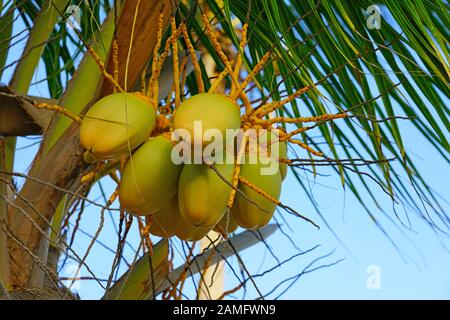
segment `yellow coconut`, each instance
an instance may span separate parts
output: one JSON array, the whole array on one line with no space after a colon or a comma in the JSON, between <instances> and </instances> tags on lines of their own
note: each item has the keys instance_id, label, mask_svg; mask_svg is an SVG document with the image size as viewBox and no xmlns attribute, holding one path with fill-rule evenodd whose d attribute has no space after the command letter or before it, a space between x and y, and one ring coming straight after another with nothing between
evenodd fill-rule
<instances>
[{"instance_id":1,"label":"yellow coconut","mask_svg":"<svg viewBox=\"0 0 450 320\"><path fill-rule=\"evenodd\" d=\"M280 149L280 155L279 159L288 159L287 152L287 145L286 141L282 141L281 143L280 141L279 151ZM287 163L280 162L280 172L282 181L284 181L287 175L288 166Z\"/></svg>"},{"instance_id":2,"label":"yellow coconut","mask_svg":"<svg viewBox=\"0 0 450 320\"><path fill-rule=\"evenodd\" d=\"M287 172L288 167L286 163L281 162L281 159L287 159L287 145L286 141L279 141L279 137L278 133L280 129L275 129L274 134L278 136L276 142L272 143L270 142L270 137L269 139L269 148L271 157L275 158L279 163L279 167L282 181L286 178Z\"/></svg>"},{"instance_id":3,"label":"yellow coconut","mask_svg":"<svg viewBox=\"0 0 450 320\"><path fill-rule=\"evenodd\" d=\"M212 228L205 228L197 227L193 225L188 222L186 222L182 216L179 216L179 218L175 225L175 231L174 235L178 237L180 239L184 241L197 241L203 238L208 234L211 229Z\"/></svg>"},{"instance_id":4,"label":"yellow coconut","mask_svg":"<svg viewBox=\"0 0 450 320\"><path fill-rule=\"evenodd\" d=\"M153 214L153 220L150 229L150 233L157 236L167 238L172 236L176 236L182 240L187 241L196 241L204 237L209 231L209 229L198 228L187 222L184 219L180 214L177 195L176 195Z\"/></svg>"},{"instance_id":5,"label":"yellow coconut","mask_svg":"<svg viewBox=\"0 0 450 320\"><path fill-rule=\"evenodd\" d=\"M196 226L206 228L212 228L223 216L225 212L230 191L231 191L231 186L221 179L216 172L205 164L188 164L183 167L178 186L178 192L180 211L184 219ZM214 166L223 178L231 183L234 169L234 164L220 163L215 163Z\"/></svg>"},{"instance_id":6,"label":"yellow coconut","mask_svg":"<svg viewBox=\"0 0 450 320\"><path fill-rule=\"evenodd\" d=\"M277 140L278 141L273 144L271 144L271 150L278 150L278 155L271 152L271 156L276 158L280 164L280 169L281 179L283 182L285 178L286 180L287 171L288 167L286 162L281 162L282 159L286 159L288 158L287 151L287 145L286 141L279 141L281 132L285 131L281 128L277 128L279 129L275 129L274 134L278 135L277 136Z\"/></svg>"},{"instance_id":7,"label":"yellow coconut","mask_svg":"<svg viewBox=\"0 0 450 320\"><path fill-rule=\"evenodd\" d=\"M123 171L119 188L119 199L122 208L137 215L146 215L151 214L160 208L172 198L177 191L178 179L183 166L174 164L171 157L172 149L172 144L170 140L163 136L157 136L150 139L135 151L127 162Z\"/></svg>"},{"instance_id":8,"label":"yellow coconut","mask_svg":"<svg viewBox=\"0 0 450 320\"><path fill-rule=\"evenodd\" d=\"M212 139L204 137L204 133L208 130L213 129L218 130L225 138L226 129L239 129L241 124L240 115L240 110L237 104L230 99L219 94L211 93L202 93L191 97L183 102L175 112L173 120L173 127L175 130L175 134L177 134L177 129L185 129L189 133L189 137L182 137L186 140L204 145L209 143Z\"/></svg>"},{"instance_id":9,"label":"yellow coconut","mask_svg":"<svg viewBox=\"0 0 450 320\"><path fill-rule=\"evenodd\" d=\"M93 158L99 160L104 160L128 153L147 140L154 127L156 114L152 105L146 97L139 94L131 93L116 93L107 96L99 100L90 108L81 122L80 131L80 142L83 147L88 153L87 158Z\"/></svg>"},{"instance_id":10,"label":"yellow coconut","mask_svg":"<svg viewBox=\"0 0 450 320\"><path fill-rule=\"evenodd\" d=\"M225 214L219 222L214 226L213 230L219 233L224 233L228 234L233 232L237 230L238 226L232 214L230 213L229 215Z\"/></svg>"},{"instance_id":11,"label":"yellow coconut","mask_svg":"<svg viewBox=\"0 0 450 320\"><path fill-rule=\"evenodd\" d=\"M270 221L276 208L276 204L267 199L262 195L258 193L248 186L247 186L239 182L239 189L245 194L247 198L258 204L259 208L249 201L241 194L238 191L232 210L232 215L237 224L242 227L248 229L257 229L262 227ZM263 169L262 161L258 161L254 164L249 163L247 161L241 165L240 177L241 176L266 193L276 199L279 199L281 191L281 175L279 170L275 170L274 174L268 174Z\"/></svg>"},{"instance_id":12,"label":"yellow coconut","mask_svg":"<svg viewBox=\"0 0 450 320\"><path fill-rule=\"evenodd\" d=\"M177 211L179 213L178 204L177 199L172 198L159 209L152 215L152 222L149 230L151 234L159 237L168 238L175 234L174 222L177 217Z\"/></svg>"},{"instance_id":13,"label":"yellow coconut","mask_svg":"<svg viewBox=\"0 0 450 320\"><path fill-rule=\"evenodd\" d=\"M254 152L258 150L258 154L264 157L269 156L279 162L279 166L282 182L286 177L288 168L286 163L282 162L281 159L287 159L287 145L286 141L280 141L280 134L281 128L277 128L279 129L261 130L258 131L258 141L254 140L258 143L258 148L253 147L252 150Z\"/></svg>"}]
</instances>

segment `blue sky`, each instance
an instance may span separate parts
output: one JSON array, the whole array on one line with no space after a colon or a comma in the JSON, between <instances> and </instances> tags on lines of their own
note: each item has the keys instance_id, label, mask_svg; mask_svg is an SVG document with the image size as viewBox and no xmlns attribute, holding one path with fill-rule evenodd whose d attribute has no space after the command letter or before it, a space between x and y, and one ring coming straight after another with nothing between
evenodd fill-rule
<instances>
[{"instance_id":1,"label":"blue sky","mask_svg":"<svg viewBox=\"0 0 450 320\"><path fill-rule=\"evenodd\" d=\"M268 239L268 244L279 260L287 259L301 250L305 251L318 245L313 251L299 256L280 268L257 280L258 286L263 293L269 292L282 280L296 275L315 259L324 255L331 254L309 267L331 264L342 259L338 264L303 275L281 298L290 299L450 299L450 291L450 237L436 234L415 213L408 211L413 227L413 232L397 226L384 217L381 211L368 202L371 212L388 231L400 250L396 249L372 222L367 214L351 193L343 189L339 179L330 168L324 168L320 172L329 176L314 178L309 172L302 178L310 180L311 191L322 213L347 249L343 247L323 224L306 196L290 173L284 183L281 200L321 224L322 228L318 230L301 220L282 212L275 215L278 221L283 224L283 230L295 241L295 248L284 234L278 231ZM449 212L450 190L449 186L450 168L409 122L403 120L401 127L405 144L422 175L442 197L444 211ZM278 263L262 243L243 252L242 256L251 273L260 273ZM99 277L107 278L110 270L113 254L100 245L95 245L87 261L90 266ZM98 225L100 209L88 206L81 219L80 230L93 235ZM27 170L36 150L37 145L18 151L15 164L15 171L23 172ZM102 290L94 281L81 281L76 289L82 298L100 298ZM115 249L116 237L112 221L107 215L107 222L99 240ZM387 216L395 220L391 201L374 184L373 188ZM380 271L380 289L369 289L366 284L369 277L367 270L372 265ZM90 238L79 232L74 247L82 255L89 242ZM43 82L31 87L29 93L33 95L47 96L49 92ZM10 52L7 64L17 58L23 47L21 43ZM229 269L226 276L227 288L231 288L238 283ZM35 82L45 77L45 69L41 63L34 77ZM114 185L109 181L104 181L103 186L107 195L113 191ZM21 138L18 143L19 148L37 141ZM246 297L255 297L256 291L249 283ZM2 82L8 82L12 70L8 69L3 75ZM95 188L89 196L93 199L99 199L100 192ZM129 240L135 244L138 240L137 233L133 232ZM287 285L276 290L269 298L275 298ZM126 249L125 255L130 261L135 253ZM24 27L17 22L15 32ZM236 258L231 258L230 262L237 267ZM81 276L88 276L87 270L82 269ZM112 213L113 220L118 221L117 213ZM187 291L193 290L193 286L188 282ZM70 272L70 265L62 272ZM397 207L399 214L403 214L401 208ZM242 297L242 291L235 296ZM177 250L181 248L177 242ZM287 220L282 220L280 214Z\"/></svg>"}]
</instances>

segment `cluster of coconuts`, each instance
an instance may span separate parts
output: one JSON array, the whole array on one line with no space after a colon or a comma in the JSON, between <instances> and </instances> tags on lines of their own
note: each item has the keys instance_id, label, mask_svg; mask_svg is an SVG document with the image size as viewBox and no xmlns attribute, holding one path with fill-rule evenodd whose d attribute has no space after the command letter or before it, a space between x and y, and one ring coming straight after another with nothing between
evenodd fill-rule
<instances>
[{"instance_id":1,"label":"cluster of coconuts","mask_svg":"<svg viewBox=\"0 0 450 320\"><path fill-rule=\"evenodd\" d=\"M151 234L162 237L176 236L184 241L196 241L202 238L211 230L228 233L235 231L238 226L248 229L257 229L267 224L273 216L276 204L246 185L239 183L238 188L230 214L226 214L235 166L234 162L223 161L216 163L175 163L172 159L172 152L175 142L171 141L170 135L164 134L153 136L157 115L156 109L147 97L138 93L122 93L110 94L96 102L88 111L82 121L80 129L80 142L85 151L85 160L89 162L110 160L126 155L130 155L122 171L118 191L121 208L135 215L143 216L152 215ZM203 131L210 129L217 129L225 136L226 129L238 129L242 126L239 106L227 97L213 93L201 93L184 100L174 113L170 125L172 130L183 129L190 133L191 138L196 136L194 127L196 121L201 121ZM261 175L262 162L259 157L256 163L243 162L240 166L240 176L250 182L272 198L279 199L282 181L286 175L287 165L280 162L275 173L270 175ZM182 141L194 148L196 144L203 148L208 143L202 139ZM279 142L280 158L286 158L286 142ZM224 147L223 158L228 153ZM248 149L243 157L249 157Z\"/></svg>"}]
</instances>

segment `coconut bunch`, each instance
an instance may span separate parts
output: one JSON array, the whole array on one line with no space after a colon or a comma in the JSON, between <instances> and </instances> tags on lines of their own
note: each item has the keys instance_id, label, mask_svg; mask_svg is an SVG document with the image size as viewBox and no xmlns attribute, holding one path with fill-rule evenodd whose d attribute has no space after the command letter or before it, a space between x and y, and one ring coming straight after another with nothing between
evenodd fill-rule
<instances>
[{"instance_id":1,"label":"coconut bunch","mask_svg":"<svg viewBox=\"0 0 450 320\"><path fill-rule=\"evenodd\" d=\"M149 233L162 237L177 237L186 241L195 241L201 239L212 229L225 234L235 231L238 226L248 229L257 229L267 224L273 216L281 190L281 183L286 174L286 163L278 163L275 171L270 174L262 174L262 168L272 154L268 151L260 154L259 149L270 149L271 143L251 149L248 139L238 148L237 138L214 149L213 157L203 156L212 143L206 133L212 130L225 138L227 129L237 130L241 128L240 107L228 97L215 93L200 93L185 100L168 116L159 114L152 101L142 94L121 92L109 95L98 101L91 107L81 122L80 141L85 150L85 160L89 162L122 159L123 163L118 188L118 195L121 208L136 216L153 216ZM287 143L276 141L281 144L279 157L285 157ZM256 161L251 162L250 157L256 154ZM173 149L182 146L181 153ZM177 132L187 133L180 138ZM200 158L194 153L200 149ZM176 160L179 155L183 161Z\"/></svg>"},{"instance_id":2,"label":"coconut bunch","mask_svg":"<svg viewBox=\"0 0 450 320\"><path fill-rule=\"evenodd\" d=\"M80 137L85 153L86 162L99 164L89 178L95 177L101 167L108 163L120 164L120 176L112 175L119 186L106 205L110 205L118 197L122 209L134 215L146 217L146 232L162 237L176 236L182 240L195 241L202 238L211 230L218 231L225 237L239 226L246 229L258 229L269 223L277 206L317 226L314 222L279 201L282 181L292 160L287 158L287 143L297 146L318 157L324 157L323 153L315 150L294 137L325 122L347 117L346 113L294 118L275 116L278 111L311 88L307 86L299 89L280 101L264 101L260 104L252 103L247 95L247 87L271 59L271 51L267 52L240 83L243 56L238 53L233 65L223 51L206 15L207 10L203 10L202 19L208 36L225 66L206 92L201 69L185 23L177 25L173 16L170 22L171 35L162 46L163 14L161 10L158 22L158 34L151 64L150 80L142 85L142 93L128 93L103 67L102 72L114 87L116 92L97 101L81 119ZM186 98L182 93L185 87L187 55L180 64L177 46L180 35L184 39L192 64L198 90ZM159 79L162 67L172 48L173 84L164 105L160 105ZM244 23L239 47L242 52L246 44L248 25ZM221 93L218 88L226 77L230 78L231 86ZM287 124L302 124L298 129L288 132L282 129ZM244 134L229 138L229 130L239 130ZM315 125L303 125L313 121Z\"/></svg>"}]
</instances>

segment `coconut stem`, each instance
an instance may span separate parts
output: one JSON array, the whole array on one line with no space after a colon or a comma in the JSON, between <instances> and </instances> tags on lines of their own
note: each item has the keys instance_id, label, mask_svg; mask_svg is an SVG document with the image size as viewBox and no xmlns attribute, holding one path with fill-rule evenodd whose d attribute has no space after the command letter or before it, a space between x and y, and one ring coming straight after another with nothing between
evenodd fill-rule
<instances>
[{"instance_id":1,"label":"coconut stem","mask_svg":"<svg viewBox=\"0 0 450 320\"><path fill-rule=\"evenodd\" d=\"M205 91L201 71L196 55L194 48L190 40L189 34L186 27L185 23L183 23L180 25L184 40L189 51L195 74L199 93L203 93Z\"/></svg>"}]
</instances>

